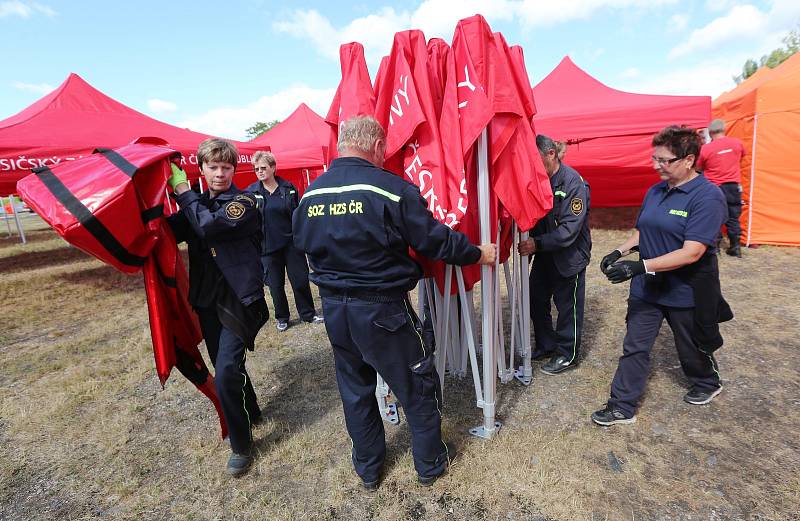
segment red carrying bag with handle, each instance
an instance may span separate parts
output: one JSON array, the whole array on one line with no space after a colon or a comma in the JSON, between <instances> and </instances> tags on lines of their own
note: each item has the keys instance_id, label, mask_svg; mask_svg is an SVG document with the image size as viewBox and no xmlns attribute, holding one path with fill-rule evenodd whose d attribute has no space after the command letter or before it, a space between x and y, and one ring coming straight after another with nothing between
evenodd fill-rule
<instances>
[{"instance_id":1,"label":"red carrying bag with handle","mask_svg":"<svg viewBox=\"0 0 800 521\"><path fill-rule=\"evenodd\" d=\"M228 433L211 376L198 349L202 336L197 319L188 302L188 276L171 230L164 217L164 207L170 159L179 153L153 138L142 139L114 150L100 149L90 156L50 168L42 168L18 182L17 187L22 199L69 243L121 271L130 274L142 271L144 278L156 367L162 387L174 366L213 402L218 414L223 438Z\"/></svg>"}]
</instances>

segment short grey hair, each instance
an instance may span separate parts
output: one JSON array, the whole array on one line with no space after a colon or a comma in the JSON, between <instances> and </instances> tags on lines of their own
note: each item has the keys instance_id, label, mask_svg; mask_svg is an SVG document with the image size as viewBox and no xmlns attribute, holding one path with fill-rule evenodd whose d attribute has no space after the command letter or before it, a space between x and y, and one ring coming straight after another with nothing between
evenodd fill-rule
<instances>
[{"instance_id":1,"label":"short grey hair","mask_svg":"<svg viewBox=\"0 0 800 521\"><path fill-rule=\"evenodd\" d=\"M353 116L340 125L338 138L337 149L340 155L349 150L355 150L369 154L378 140L385 140L386 136L385 131L374 117L370 116Z\"/></svg>"},{"instance_id":2,"label":"short grey hair","mask_svg":"<svg viewBox=\"0 0 800 521\"><path fill-rule=\"evenodd\" d=\"M260 150L255 152L253 156L251 161L254 166L258 162L264 160L269 166L274 168L276 165L276 161L274 155L268 151Z\"/></svg>"},{"instance_id":3,"label":"short grey hair","mask_svg":"<svg viewBox=\"0 0 800 521\"><path fill-rule=\"evenodd\" d=\"M554 141L549 137L545 135L539 134L536 137L536 145L540 153L541 154L545 154L551 150L555 151L558 155L558 147Z\"/></svg>"},{"instance_id":4,"label":"short grey hair","mask_svg":"<svg viewBox=\"0 0 800 521\"><path fill-rule=\"evenodd\" d=\"M725 124L724 120L720 119L715 119L710 122L708 129L710 134L717 134L724 133L725 129Z\"/></svg>"}]
</instances>

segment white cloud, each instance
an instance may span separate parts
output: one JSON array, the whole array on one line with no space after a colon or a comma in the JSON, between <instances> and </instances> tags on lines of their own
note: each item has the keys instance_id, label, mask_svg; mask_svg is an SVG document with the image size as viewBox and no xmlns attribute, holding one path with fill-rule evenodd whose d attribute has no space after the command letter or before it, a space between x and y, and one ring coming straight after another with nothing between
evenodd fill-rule
<instances>
[{"instance_id":1,"label":"white cloud","mask_svg":"<svg viewBox=\"0 0 800 521\"><path fill-rule=\"evenodd\" d=\"M706 51L720 48L729 43L744 41L752 42L753 55L764 53L780 46L782 37L790 30L796 28L800 18L800 3L795 0L773 0L768 11L764 11L750 4L733 6L728 13L713 20L703 27L692 31L687 40L676 46L669 52L668 57L672 59L692 54L698 51Z\"/></svg>"},{"instance_id":2,"label":"white cloud","mask_svg":"<svg viewBox=\"0 0 800 521\"><path fill-rule=\"evenodd\" d=\"M147 101L147 106L150 111L156 113L164 113L175 112L177 109L177 105L173 102L154 98Z\"/></svg>"},{"instance_id":3,"label":"white cloud","mask_svg":"<svg viewBox=\"0 0 800 521\"><path fill-rule=\"evenodd\" d=\"M626 78L626 79L639 77L640 75L640 70L634 66L623 71L620 75L621 78Z\"/></svg>"},{"instance_id":4,"label":"white cloud","mask_svg":"<svg viewBox=\"0 0 800 521\"><path fill-rule=\"evenodd\" d=\"M676 46L669 52L668 57L672 59L691 54L698 51L710 49L731 41L755 37L764 32L768 24L768 18L766 14L754 6L750 5L735 6L729 13L710 22L704 27L694 30L686 41Z\"/></svg>"},{"instance_id":5,"label":"white cloud","mask_svg":"<svg viewBox=\"0 0 800 521\"><path fill-rule=\"evenodd\" d=\"M684 30L688 27L689 16L685 14L675 14L670 17L667 26L667 30L670 32L680 32Z\"/></svg>"},{"instance_id":6,"label":"white cloud","mask_svg":"<svg viewBox=\"0 0 800 521\"><path fill-rule=\"evenodd\" d=\"M286 19L275 22L273 26L275 30L300 38L305 38L312 42L320 54L332 59L337 59L340 44L357 41L364 45L367 62L372 66L390 51L393 33L413 28L422 30L428 38L439 37L449 41L452 37L457 21L482 12L490 24L499 21L516 21L526 28L587 18L595 11L606 8L610 9L651 8L662 5L675 3L677 0L562 0L555 9L543 9L541 0L463 0L455 2L451 0L424 0L416 9L410 11L384 7L375 13L355 19L341 27L334 27L330 20L314 9L292 11Z\"/></svg>"},{"instance_id":7,"label":"white cloud","mask_svg":"<svg viewBox=\"0 0 800 521\"><path fill-rule=\"evenodd\" d=\"M28 18L36 14L42 14L51 17L57 15L56 11L48 6L34 2L26 2L19 0L11 0L7 1L0 1L0 18L11 16L18 16L24 18Z\"/></svg>"},{"instance_id":8,"label":"white cloud","mask_svg":"<svg viewBox=\"0 0 800 521\"><path fill-rule=\"evenodd\" d=\"M713 98L725 91L736 87L732 77L739 72L740 64L744 62L745 57L737 57L733 59L727 57L699 62L692 66L673 69L665 69L662 74L649 74L642 76L630 77L630 80L614 87L625 91L650 94L690 95L707 95Z\"/></svg>"},{"instance_id":9,"label":"white cloud","mask_svg":"<svg viewBox=\"0 0 800 521\"><path fill-rule=\"evenodd\" d=\"M262 97L255 101L243 106L218 107L196 116L189 117L178 124L179 126L214 135L236 139L246 139L246 129L259 121L284 120L302 101L318 113L324 116L327 112L335 92L335 88L325 89L316 89L301 85L288 88L274 94Z\"/></svg>"},{"instance_id":10,"label":"white cloud","mask_svg":"<svg viewBox=\"0 0 800 521\"><path fill-rule=\"evenodd\" d=\"M53 91L55 87L49 84L45 83L41 83L37 84L15 81L12 82L12 86L17 89L43 95L47 94Z\"/></svg>"}]
</instances>

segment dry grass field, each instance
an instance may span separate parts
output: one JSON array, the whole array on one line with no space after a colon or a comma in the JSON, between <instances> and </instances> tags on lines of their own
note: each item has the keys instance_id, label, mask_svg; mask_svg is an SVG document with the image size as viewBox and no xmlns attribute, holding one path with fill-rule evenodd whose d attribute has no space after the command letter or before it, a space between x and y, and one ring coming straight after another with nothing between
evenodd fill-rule
<instances>
[{"instance_id":1,"label":"dry grass field","mask_svg":"<svg viewBox=\"0 0 800 521\"><path fill-rule=\"evenodd\" d=\"M229 448L219 439L218 424L211 404L176 371L162 391L155 373L141 276L125 276L65 244L56 234L28 217L29 242L25 247L0 232L0 520L164 519L372 520L800 520L800 303L800 249L767 247L747 250L743 259L720 257L723 291L738 316L722 326L726 344L717 355L726 390L709 406L691 406L681 401L686 388L667 325L656 343L648 391L635 424L604 429L591 424L589 414L604 403L621 348L628 284L611 286L595 266L603 254L624 240L632 214L595 212L595 223L620 229L594 229L594 260L588 271L583 361L577 370L553 377L536 372L532 386L498 385L498 416L504 427L491 442L469 437L467 429L481 422L470 380L446 379L444 433L461 451L449 474L428 489L416 485L406 424L387 428L388 458L384 483L376 493L363 493L351 468L350 452L324 327L298 323L281 335L269 321L247 363L268 420L254 431L259 456L251 473L236 481L223 474Z\"/></svg>"}]
</instances>

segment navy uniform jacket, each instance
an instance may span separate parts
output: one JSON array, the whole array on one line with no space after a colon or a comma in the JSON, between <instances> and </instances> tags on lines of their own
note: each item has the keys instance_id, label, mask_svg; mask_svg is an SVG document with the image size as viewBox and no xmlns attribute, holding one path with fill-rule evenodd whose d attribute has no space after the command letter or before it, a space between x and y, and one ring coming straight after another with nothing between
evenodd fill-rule
<instances>
[{"instance_id":1,"label":"navy uniform jacket","mask_svg":"<svg viewBox=\"0 0 800 521\"><path fill-rule=\"evenodd\" d=\"M261 219L258 199L255 195L232 187L212 200L207 192L202 195L190 190L177 196L177 201L181 208L180 212L170 217L168 221L172 228L178 243L186 241L189 247L190 267L190 288L200 282L192 266L195 259L202 263L202 259L210 253L225 280L243 305L248 305L264 297L260 256L261 244Z\"/></svg>"},{"instance_id":2,"label":"navy uniform jacket","mask_svg":"<svg viewBox=\"0 0 800 521\"><path fill-rule=\"evenodd\" d=\"M590 197L588 185L573 168L561 163L559 168L550 179L554 197L552 210L538 222L532 231L532 236L536 243L536 254L544 253L552 256L555 265L562 277L570 277L575 275L586 267L589 263L592 244L588 220Z\"/></svg>"},{"instance_id":3,"label":"navy uniform jacket","mask_svg":"<svg viewBox=\"0 0 800 521\"><path fill-rule=\"evenodd\" d=\"M299 204L299 198L297 188L290 182L275 175L277 186L275 193L271 194L264 187L260 180L248 186L247 191L260 194L264 200L262 207L262 227L263 235L262 254L267 255L283 248L292 243L292 214Z\"/></svg>"},{"instance_id":4,"label":"navy uniform jacket","mask_svg":"<svg viewBox=\"0 0 800 521\"><path fill-rule=\"evenodd\" d=\"M309 278L321 288L334 292L400 294L413 289L422 275L422 268L409 256L409 247L428 257L459 265L473 264L479 260L481 251L462 234L453 231L434 219L416 186L389 172L378 168L366 160L354 157L343 157L333 161L329 170L310 185L293 216L294 244L307 253L313 272Z\"/></svg>"}]
</instances>

